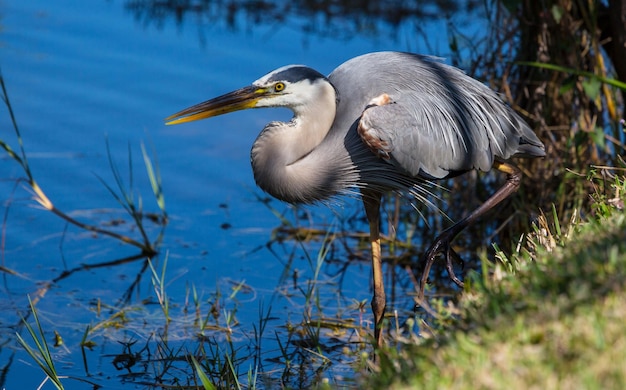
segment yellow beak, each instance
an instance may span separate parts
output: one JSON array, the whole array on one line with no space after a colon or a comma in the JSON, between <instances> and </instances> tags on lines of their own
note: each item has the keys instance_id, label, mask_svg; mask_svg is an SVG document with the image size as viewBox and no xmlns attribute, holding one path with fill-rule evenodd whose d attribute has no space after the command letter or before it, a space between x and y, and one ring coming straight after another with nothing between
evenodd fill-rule
<instances>
[{"instance_id":1,"label":"yellow beak","mask_svg":"<svg viewBox=\"0 0 626 390\"><path fill-rule=\"evenodd\" d=\"M166 125L171 125L194 121L245 109L254 108L257 104L258 100L268 93L266 89L253 86L249 86L231 92L185 109L165 118Z\"/></svg>"}]
</instances>

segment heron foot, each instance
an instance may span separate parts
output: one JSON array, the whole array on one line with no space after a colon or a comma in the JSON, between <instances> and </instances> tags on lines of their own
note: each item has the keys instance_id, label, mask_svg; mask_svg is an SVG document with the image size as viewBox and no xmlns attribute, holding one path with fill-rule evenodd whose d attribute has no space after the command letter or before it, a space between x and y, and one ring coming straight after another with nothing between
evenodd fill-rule
<instances>
[{"instance_id":1,"label":"heron foot","mask_svg":"<svg viewBox=\"0 0 626 390\"><path fill-rule=\"evenodd\" d=\"M420 282L419 298L423 300L425 287L432 266L435 262L437 255L441 253L444 257L446 262L445 265L451 280L457 285L462 288L464 284L455 274L453 266L453 261L463 265L464 263L461 258L451 246L451 242L456 234L449 231L444 232L437 238L424 255L425 265L423 273Z\"/></svg>"}]
</instances>

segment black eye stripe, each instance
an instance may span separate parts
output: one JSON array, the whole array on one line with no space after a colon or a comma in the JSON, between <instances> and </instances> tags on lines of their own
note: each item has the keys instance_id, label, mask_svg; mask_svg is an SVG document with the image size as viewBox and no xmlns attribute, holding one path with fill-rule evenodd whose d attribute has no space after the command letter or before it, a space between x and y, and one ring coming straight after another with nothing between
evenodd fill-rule
<instances>
[{"instance_id":1,"label":"black eye stripe","mask_svg":"<svg viewBox=\"0 0 626 390\"><path fill-rule=\"evenodd\" d=\"M268 82L285 81L295 83L304 80L308 80L312 82L319 79L326 79L323 75L313 69L303 66L299 66L291 66L273 75L269 78Z\"/></svg>"}]
</instances>

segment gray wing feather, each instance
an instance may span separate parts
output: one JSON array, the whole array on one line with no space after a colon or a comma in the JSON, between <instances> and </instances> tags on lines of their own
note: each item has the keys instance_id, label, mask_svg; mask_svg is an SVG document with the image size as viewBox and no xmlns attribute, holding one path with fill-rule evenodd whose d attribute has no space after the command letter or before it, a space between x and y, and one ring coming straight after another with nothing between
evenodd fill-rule
<instances>
[{"instance_id":1,"label":"gray wing feather","mask_svg":"<svg viewBox=\"0 0 626 390\"><path fill-rule=\"evenodd\" d=\"M369 107L364 111L360 121L360 126L367 131L368 137L377 140L378 151L377 155L387 155L389 162L405 170L413 176L417 175L421 172L425 172L434 177L443 177L449 174L447 169L441 167L439 162L452 160L453 148L447 146L458 144L455 142L451 143L444 140L445 133L432 133L414 130L428 128L428 117L412 115L400 102L386 105ZM370 148L376 148L371 144Z\"/></svg>"},{"instance_id":2,"label":"gray wing feather","mask_svg":"<svg viewBox=\"0 0 626 390\"><path fill-rule=\"evenodd\" d=\"M526 123L489 88L455 68L426 57L403 53L373 53L350 61L331 75L331 80L336 79L344 86L350 86L353 95L359 93L364 96L360 101L361 121L386 146L391 157L388 161L414 175L422 175L438 178L447 176L454 171L465 171L475 169L486 171L491 169L495 157L504 160L516 155L531 156L545 156L543 145ZM383 93L388 93L393 103L384 105L366 107L369 100ZM367 85L367 90L355 91L354 85Z\"/></svg>"}]
</instances>

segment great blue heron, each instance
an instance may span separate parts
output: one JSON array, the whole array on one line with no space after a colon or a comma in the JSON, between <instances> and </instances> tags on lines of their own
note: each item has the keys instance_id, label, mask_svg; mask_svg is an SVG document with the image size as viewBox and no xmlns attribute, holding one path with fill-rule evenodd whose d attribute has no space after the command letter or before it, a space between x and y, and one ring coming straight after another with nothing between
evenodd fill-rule
<instances>
[{"instance_id":1,"label":"great blue heron","mask_svg":"<svg viewBox=\"0 0 626 390\"><path fill-rule=\"evenodd\" d=\"M419 201L425 201L427 181L452 177L471 170L487 171L494 168L507 174L507 182L482 205L440 235L425 254L425 269L420 281L420 299L431 267L438 253L444 253L449 274L457 284L462 285L452 271L451 257L457 257L449 244L458 233L517 189L521 179L521 171L506 160L514 156L539 157L545 155L544 146L527 124L490 89L457 69L429 57L397 52L380 52L362 55L343 63L327 77L306 66L289 65L270 72L250 85L183 110L167 118L168 125L187 122L249 108L286 107L295 113L290 122L271 122L265 126L252 146L251 162L256 182L264 191L281 200L292 203L313 203L340 194L354 194L356 189L360 190L370 228L374 294L371 304L374 316L377 345L383 345L382 326L386 302L383 282L379 232L381 194L390 191L407 191Z\"/></svg>"}]
</instances>

